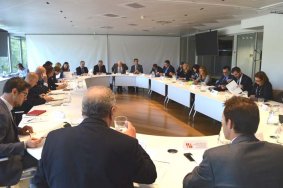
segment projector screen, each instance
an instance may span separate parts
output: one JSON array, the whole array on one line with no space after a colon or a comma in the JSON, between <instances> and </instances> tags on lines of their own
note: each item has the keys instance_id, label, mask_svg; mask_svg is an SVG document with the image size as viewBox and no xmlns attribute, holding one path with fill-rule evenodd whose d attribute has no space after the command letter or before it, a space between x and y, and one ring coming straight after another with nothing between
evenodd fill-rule
<instances>
[{"instance_id":1,"label":"projector screen","mask_svg":"<svg viewBox=\"0 0 283 188\"><path fill-rule=\"evenodd\" d=\"M78 67L81 60L84 60L89 70L101 59L103 60L107 71L111 73L111 68L113 64L120 60L127 64L129 68L133 65L132 63L134 58L138 58L141 64L143 65L144 73L149 73L154 63L163 66L164 61L167 59L171 60L172 65L176 67L179 63L180 45L180 37L146 36L134 36L106 35L26 35L27 44L28 66L31 71L34 71L37 66L44 64L44 62L48 60L54 63L59 62L62 64L66 61L70 63L70 68L73 73L76 67Z\"/></svg>"},{"instance_id":2,"label":"projector screen","mask_svg":"<svg viewBox=\"0 0 283 188\"><path fill-rule=\"evenodd\" d=\"M218 40L217 31L212 31L210 32L203 33L197 34L195 35L196 39L196 53L198 56L205 55L218 55Z\"/></svg>"}]
</instances>

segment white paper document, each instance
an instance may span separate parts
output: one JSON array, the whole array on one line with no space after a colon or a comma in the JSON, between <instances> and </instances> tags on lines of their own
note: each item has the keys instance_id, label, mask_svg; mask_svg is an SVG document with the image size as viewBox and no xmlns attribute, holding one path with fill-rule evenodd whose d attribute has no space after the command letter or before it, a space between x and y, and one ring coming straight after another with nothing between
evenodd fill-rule
<instances>
[{"instance_id":1,"label":"white paper document","mask_svg":"<svg viewBox=\"0 0 283 188\"><path fill-rule=\"evenodd\" d=\"M226 87L229 91L230 92L233 94L237 95L243 92L242 90L237 83L233 80L234 81L231 81L228 85L227 83Z\"/></svg>"}]
</instances>

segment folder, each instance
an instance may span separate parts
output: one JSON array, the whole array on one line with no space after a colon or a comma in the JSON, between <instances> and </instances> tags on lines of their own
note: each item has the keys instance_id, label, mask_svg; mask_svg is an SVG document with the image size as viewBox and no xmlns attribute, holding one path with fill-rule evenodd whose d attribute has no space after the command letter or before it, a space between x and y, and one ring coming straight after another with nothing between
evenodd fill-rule
<instances>
[{"instance_id":1,"label":"folder","mask_svg":"<svg viewBox=\"0 0 283 188\"><path fill-rule=\"evenodd\" d=\"M33 110L29 112L26 114L29 116L38 116L46 112L46 110Z\"/></svg>"}]
</instances>

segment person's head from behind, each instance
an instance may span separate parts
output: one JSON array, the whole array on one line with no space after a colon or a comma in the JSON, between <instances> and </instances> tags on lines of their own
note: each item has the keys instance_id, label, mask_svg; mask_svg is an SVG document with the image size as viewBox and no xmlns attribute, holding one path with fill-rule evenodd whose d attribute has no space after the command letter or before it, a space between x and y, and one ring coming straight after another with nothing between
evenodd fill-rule
<instances>
[{"instance_id":1,"label":"person's head from behind","mask_svg":"<svg viewBox=\"0 0 283 188\"><path fill-rule=\"evenodd\" d=\"M23 70L24 68L23 64L21 63L20 63L17 65L19 70Z\"/></svg>"},{"instance_id":2,"label":"person's head from behind","mask_svg":"<svg viewBox=\"0 0 283 188\"><path fill-rule=\"evenodd\" d=\"M259 86L263 86L265 83L269 82L269 80L266 74L264 73L266 72L260 71L256 73L255 76L255 83L259 85Z\"/></svg>"},{"instance_id":3,"label":"person's head from behind","mask_svg":"<svg viewBox=\"0 0 283 188\"><path fill-rule=\"evenodd\" d=\"M192 69L195 73L199 73L199 68L201 67L197 64L193 65Z\"/></svg>"},{"instance_id":4,"label":"person's head from behind","mask_svg":"<svg viewBox=\"0 0 283 188\"><path fill-rule=\"evenodd\" d=\"M208 74L208 72L206 68L207 67L201 66L199 68L199 74L202 76L207 76Z\"/></svg>"},{"instance_id":5,"label":"person's head from behind","mask_svg":"<svg viewBox=\"0 0 283 188\"><path fill-rule=\"evenodd\" d=\"M15 78L10 78L5 84L3 88L3 97L14 107L16 107L21 106L24 101L25 101L28 94L28 90L30 87L30 85L22 79L18 77L13 77Z\"/></svg>"},{"instance_id":6,"label":"person's head from behind","mask_svg":"<svg viewBox=\"0 0 283 188\"><path fill-rule=\"evenodd\" d=\"M241 76L242 75L241 70L239 67L233 67L231 71L231 74L237 79L239 79Z\"/></svg>"},{"instance_id":7,"label":"person's head from behind","mask_svg":"<svg viewBox=\"0 0 283 188\"><path fill-rule=\"evenodd\" d=\"M138 65L139 60L136 58L134 58L134 65Z\"/></svg>"},{"instance_id":8,"label":"person's head from behind","mask_svg":"<svg viewBox=\"0 0 283 188\"><path fill-rule=\"evenodd\" d=\"M35 72L38 76L39 80L45 79L47 77L46 74L46 69L42 66L38 66L40 67L37 67Z\"/></svg>"},{"instance_id":9,"label":"person's head from behind","mask_svg":"<svg viewBox=\"0 0 283 188\"><path fill-rule=\"evenodd\" d=\"M80 67L83 68L85 67L85 62L84 61L80 61Z\"/></svg>"},{"instance_id":10,"label":"person's head from behind","mask_svg":"<svg viewBox=\"0 0 283 188\"><path fill-rule=\"evenodd\" d=\"M38 80L38 75L36 73L32 72L28 73L25 79L25 80L29 85L30 83L30 86L31 88L35 86L37 84Z\"/></svg>"},{"instance_id":11,"label":"person's head from behind","mask_svg":"<svg viewBox=\"0 0 283 188\"><path fill-rule=\"evenodd\" d=\"M222 72L224 76L228 76L230 73L230 67L229 66L225 66L222 68Z\"/></svg>"},{"instance_id":12,"label":"person's head from behind","mask_svg":"<svg viewBox=\"0 0 283 188\"><path fill-rule=\"evenodd\" d=\"M250 98L238 97L234 96L226 101L224 104L225 107L223 112L222 121L223 131L226 139L232 140L235 136L236 135L254 135L256 132L258 128L259 120L259 111L258 107L253 100L249 99Z\"/></svg>"},{"instance_id":13,"label":"person's head from behind","mask_svg":"<svg viewBox=\"0 0 283 188\"><path fill-rule=\"evenodd\" d=\"M116 101L114 93L108 88L106 87L100 86L97 86L89 88L85 95L84 95L82 103L82 115L85 117L92 118L96 118L103 119L107 124L109 126L112 124L113 120L113 114L115 110Z\"/></svg>"},{"instance_id":14,"label":"person's head from behind","mask_svg":"<svg viewBox=\"0 0 283 188\"><path fill-rule=\"evenodd\" d=\"M98 61L98 66L102 66L103 65L103 61L101 60Z\"/></svg>"},{"instance_id":15,"label":"person's head from behind","mask_svg":"<svg viewBox=\"0 0 283 188\"><path fill-rule=\"evenodd\" d=\"M165 60L164 63L164 67L168 68L170 65L170 61L169 60Z\"/></svg>"}]
</instances>

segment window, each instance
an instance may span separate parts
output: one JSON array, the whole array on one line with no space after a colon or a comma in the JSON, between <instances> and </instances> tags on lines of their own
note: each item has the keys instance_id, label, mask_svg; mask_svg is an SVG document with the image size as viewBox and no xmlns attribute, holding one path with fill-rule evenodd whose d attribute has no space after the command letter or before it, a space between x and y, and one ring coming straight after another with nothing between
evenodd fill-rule
<instances>
[{"instance_id":1,"label":"window","mask_svg":"<svg viewBox=\"0 0 283 188\"><path fill-rule=\"evenodd\" d=\"M4 77L7 73L10 73L10 67L9 58L7 57L0 57L0 76L2 73Z\"/></svg>"},{"instance_id":2,"label":"window","mask_svg":"<svg viewBox=\"0 0 283 188\"><path fill-rule=\"evenodd\" d=\"M11 72L17 72L17 64L22 63L24 67L27 67L27 60L26 47L26 43L24 38L20 37L12 37L14 36L10 37L10 52L11 68Z\"/></svg>"}]
</instances>

